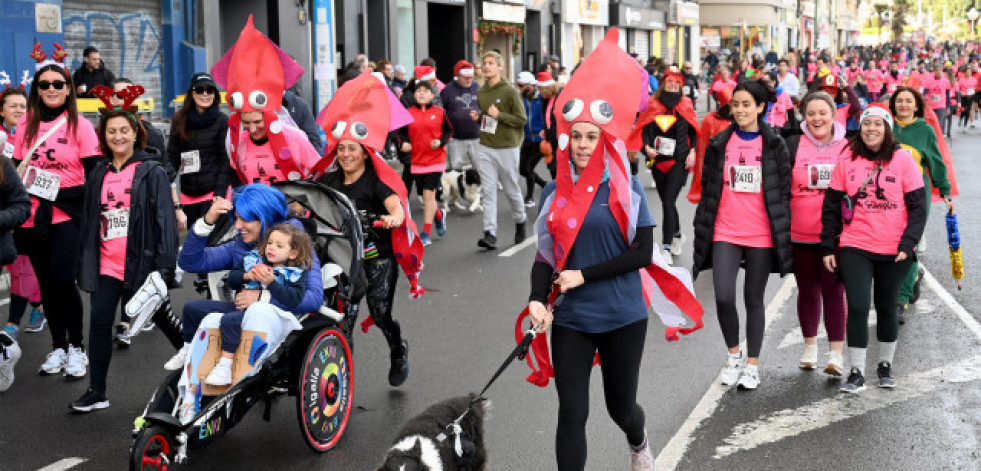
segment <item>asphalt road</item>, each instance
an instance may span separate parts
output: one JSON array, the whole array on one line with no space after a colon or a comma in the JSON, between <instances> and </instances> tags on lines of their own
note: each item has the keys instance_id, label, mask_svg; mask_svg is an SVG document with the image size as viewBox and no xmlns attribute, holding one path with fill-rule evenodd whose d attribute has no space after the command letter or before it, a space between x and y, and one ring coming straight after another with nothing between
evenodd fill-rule
<instances>
[{"instance_id":1,"label":"asphalt road","mask_svg":"<svg viewBox=\"0 0 981 471\"><path fill-rule=\"evenodd\" d=\"M665 342L660 322L651 321L642 368L639 401L646 411L649 436L660 469L981 469L981 329L978 325L979 288L972 283L979 259L975 244L981 225L973 216L981 206L976 185L981 172L973 160L981 139L981 129L954 133L953 147L963 195L957 199L967 274L962 292L950 280L941 209L935 206L928 229L929 249L920 257L936 281L925 285L923 299L902 330L895 368L900 387L891 391L870 390L858 397L843 397L821 372L803 372L796 367L800 352L792 279L771 278L767 291L769 325L761 361L762 384L756 392L725 391L715 382L726 353L715 315L710 275L696 281L696 291L706 309L706 328L676 343ZM475 247L481 231L480 215L450 214L448 234L428 248L423 283L431 292L420 300L407 300L404 279L400 281L395 314L410 345L411 377L402 388L387 385L388 353L379 330L354 335L354 408L347 431L336 448L322 456L304 446L297 427L294 398L284 397L274 405L271 422L263 422L257 406L241 424L212 446L192 451L186 469L315 469L370 470L379 464L402 423L434 402L481 388L513 346L514 318L526 301L532 246L504 258L513 227L505 204L500 210L502 250L487 253ZM0 470L67 469L123 469L127 462L132 422L164 375L162 365L174 352L157 331L137 337L129 351L115 351L109 377L109 409L85 415L68 414L67 404L82 394L88 383L34 374L50 347L46 333L22 335L24 353L13 388L0 395ZM557 402L553 387L539 388L526 382L527 367L516 362L487 393L493 404L485 425L491 470L554 469L553 447ZM592 380L588 470L628 469L626 442L605 411L599 374ZM694 205L680 202L684 230L690 235ZM197 296L186 288L173 294L176 307ZM677 263L690 267L690 241ZM648 190L652 211L659 216L656 192ZM868 358L876 357L874 342Z\"/></svg>"}]
</instances>

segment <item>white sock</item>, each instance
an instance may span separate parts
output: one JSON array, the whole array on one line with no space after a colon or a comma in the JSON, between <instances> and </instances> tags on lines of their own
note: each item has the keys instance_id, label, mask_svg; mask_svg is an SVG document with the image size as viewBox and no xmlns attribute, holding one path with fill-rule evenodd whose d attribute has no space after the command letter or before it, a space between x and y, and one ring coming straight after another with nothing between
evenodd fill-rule
<instances>
[{"instance_id":1,"label":"white sock","mask_svg":"<svg viewBox=\"0 0 981 471\"><path fill-rule=\"evenodd\" d=\"M883 361L887 362L891 365L892 364L897 342L879 342L879 350L880 362Z\"/></svg>"},{"instance_id":2,"label":"white sock","mask_svg":"<svg viewBox=\"0 0 981 471\"><path fill-rule=\"evenodd\" d=\"M218 366L222 367L229 368L232 366L232 358L221 357L218 363Z\"/></svg>"},{"instance_id":3,"label":"white sock","mask_svg":"<svg viewBox=\"0 0 981 471\"><path fill-rule=\"evenodd\" d=\"M852 368L857 368L864 377L866 359L866 355L867 349L858 347L849 347L849 357Z\"/></svg>"},{"instance_id":4,"label":"white sock","mask_svg":"<svg viewBox=\"0 0 981 471\"><path fill-rule=\"evenodd\" d=\"M740 359L742 358L742 354L741 351L735 354L731 354L731 353L728 354L730 358L736 359Z\"/></svg>"},{"instance_id":5,"label":"white sock","mask_svg":"<svg viewBox=\"0 0 981 471\"><path fill-rule=\"evenodd\" d=\"M750 364L747 363L745 366L745 369L751 372L756 372L758 369L758 365Z\"/></svg>"}]
</instances>

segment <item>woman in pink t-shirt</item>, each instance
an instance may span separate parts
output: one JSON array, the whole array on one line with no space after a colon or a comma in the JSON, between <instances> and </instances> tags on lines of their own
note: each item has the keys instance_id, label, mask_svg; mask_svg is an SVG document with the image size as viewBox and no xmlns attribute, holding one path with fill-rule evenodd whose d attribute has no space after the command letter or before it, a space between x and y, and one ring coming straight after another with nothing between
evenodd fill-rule
<instances>
[{"instance_id":1,"label":"woman in pink t-shirt","mask_svg":"<svg viewBox=\"0 0 981 471\"><path fill-rule=\"evenodd\" d=\"M791 271L790 210L788 203L790 196L791 168L786 143L771 127L763 122L768 103L774 100L773 91L756 81L748 80L738 85L729 104L735 122L711 140L704 157L702 179L702 194L694 220L694 275L703 270L712 269L719 321L728 350L727 363L720 376L723 384L754 390L760 383L758 361L765 329L764 308L764 291L771 272L778 272L783 276ZM736 305L736 280L740 266L745 268L744 297L746 306L748 359L740 350L739 321Z\"/></svg>"},{"instance_id":2,"label":"woman in pink t-shirt","mask_svg":"<svg viewBox=\"0 0 981 471\"><path fill-rule=\"evenodd\" d=\"M821 209L834 167L846 148L845 127L834 121L835 104L832 97L824 92L811 92L801 101L805 122L801 127L803 135L787 137L793 168L790 205L791 213L791 238L793 245L793 268L798 288L797 312L804 340L804 351L799 362L800 368L808 370L816 368L818 363L817 335L823 309L824 324L829 344L829 358L824 371L832 376L841 376L843 372L843 343L845 336L845 298L843 285L824 269L819 247L821 227Z\"/></svg>"},{"instance_id":3,"label":"woman in pink t-shirt","mask_svg":"<svg viewBox=\"0 0 981 471\"><path fill-rule=\"evenodd\" d=\"M851 370L848 378L841 388L842 392L857 393L865 389L865 364L868 341L868 317L874 283L874 300L878 321L876 332L879 343L878 384L879 388L894 388L896 383L892 375L892 366L899 326L896 306L901 285L915 256L915 247L922 235L926 220L926 193L919 167L908 150L902 149L892 135L892 117L885 105L873 104L866 108L860 119L860 134L850 140L849 150L834 169L823 205L822 216L821 249L826 270L837 273L844 284L848 306L847 337Z\"/></svg>"},{"instance_id":4,"label":"woman in pink t-shirt","mask_svg":"<svg viewBox=\"0 0 981 471\"><path fill-rule=\"evenodd\" d=\"M969 74L966 66L961 66L959 71L956 89L960 97L960 107L959 112L960 118L959 122L962 129L969 124L974 126L974 117L971 109L978 86L977 79Z\"/></svg>"},{"instance_id":5,"label":"woman in pink t-shirt","mask_svg":"<svg viewBox=\"0 0 981 471\"><path fill-rule=\"evenodd\" d=\"M14 160L20 162L23 168L23 179L32 203L31 217L15 234L18 248L29 257L37 277L45 305L53 349L40 368L40 373L50 375L64 373L68 376L83 377L88 369L83 344L83 315L80 295L75 282L74 270L84 189L85 170L94 164L99 153L97 137L90 122L79 116L75 99L75 87L69 74L60 63L50 63L37 70L31 84L27 112L18 124L14 140Z\"/></svg>"}]
</instances>

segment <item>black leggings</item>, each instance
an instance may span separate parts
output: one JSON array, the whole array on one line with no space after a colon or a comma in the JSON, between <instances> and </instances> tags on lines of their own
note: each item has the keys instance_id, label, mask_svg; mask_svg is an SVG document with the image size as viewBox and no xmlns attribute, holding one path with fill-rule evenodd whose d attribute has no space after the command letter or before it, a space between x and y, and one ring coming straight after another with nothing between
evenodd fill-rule
<instances>
[{"instance_id":1,"label":"black leggings","mask_svg":"<svg viewBox=\"0 0 981 471\"><path fill-rule=\"evenodd\" d=\"M183 210L187 218L188 227L191 227L197 219L204 216L210 208L213 200L209 200L198 203L184 205Z\"/></svg>"},{"instance_id":2,"label":"black leggings","mask_svg":"<svg viewBox=\"0 0 981 471\"><path fill-rule=\"evenodd\" d=\"M682 189L687 182L688 172L685 168L684 162L678 161L665 173L660 171L656 164L651 168L652 176L656 184L656 190L662 205L662 245L670 246L674 238L680 234L680 228L679 215L676 203Z\"/></svg>"},{"instance_id":3,"label":"black leggings","mask_svg":"<svg viewBox=\"0 0 981 471\"><path fill-rule=\"evenodd\" d=\"M367 280L366 303L371 317L374 322L382 331L391 349L400 345L402 340L401 331L399 323L393 319L392 314L393 304L398 276L397 264L393 256L363 261Z\"/></svg>"},{"instance_id":4,"label":"black leggings","mask_svg":"<svg viewBox=\"0 0 981 471\"><path fill-rule=\"evenodd\" d=\"M556 458L559 470L583 470L586 462L587 448L585 428L589 410L589 385L594 355L598 352L601 359L600 367L602 376L606 406L610 416L626 435L629 445L638 446L644 442L645 418L644 411L636 401L641 359L643 354L647 329L647 318L609 332L599 333L588 333L557 325L552 326L551 346L556 388L559 400L558 424L555 441Z\"/></svg>"},{"instance_id":5,"label":"black leggings","mask_svg":"<svg viewBox=\"0 0 981 471\"><path fill-rule=\"evenodd\" d=\"M547 182L535 172L535 168L543 157L540 148L540 142L525 141L520 148L519 172L526 180L526 188L525 199L529 199L533 198L534 187L537 184L543 188Z\"/></svg>"},{"instance_id":6,"label":"black leggings","mask_svg":"<svg viewBox=\"0 0 981 471\"><path fill-rule=\"evenodd\" d=\"M27 254L34 269L45 305L45 312L52 338L53 349L61 348L67 350L69 344L79 348L83 348L83 318L81 297L75 281L74 268L79 247L78 240L78 227L72 220L51 225L43 235L33 228L23 228L16 231L18 249Z\"/></svg>"},{"instance_id":7,"label":"black leggings","mask_svg":"<svg viewBox=\"0 0 981 471\"><path fill-rule=\"evenodd\" d=\"M28 299L19 295L11 294L10 297L10 305L8 318L8 322L19 326L28 305L29 304L35 309L41 306L41 303L29 303Z\"/></svg>"},{"instance_id":8,"label":"black leggings","mask_svg":"<svg viewBox=\"0 0 981 471\"><path fill-rule=\"evenodd\" d=\"M909 272L912 260L907 259L900 262L875 260L861 250L842 249L838 257L838 271L845 288L848 309L847 320L847 342L849 347L868 348L868 318L870 306L874 298L877 317L877 338L879 342L895 342L898 338L899 327L897 309L900 288L904 279Z\"/></svg>"},{"instance_id":9,"label":"black leggings","mask_svg":"<svg viewBox=\"0 0 981 471\"><path fill-rule=\"evenodd\" d=\"M744 297L746 312L746 333L749 358L759 358L765 330L765 313L764 298L766 285L773 263L773 248L760 248L746 247L724 242L714 242L712 251L713 279L717 312L724 339L728 348L735 348L739 346L739 319L736 306L736 281L740 263L745 260Z\"/></svg>"}]
</instances>

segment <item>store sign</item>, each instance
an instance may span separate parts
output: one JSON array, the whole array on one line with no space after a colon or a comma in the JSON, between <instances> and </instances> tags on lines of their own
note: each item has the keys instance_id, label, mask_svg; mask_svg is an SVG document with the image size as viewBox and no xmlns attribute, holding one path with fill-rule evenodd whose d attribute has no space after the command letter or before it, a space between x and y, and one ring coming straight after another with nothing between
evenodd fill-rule
<instances>
[{"instance_id":1,"label":"store sign","mask_svg":"<svg viewBox=\"0 0 981 471\"><path fill-rule=\"evenodd\" d=\"M812 1L801 1L800 6L801 16L804 16L812 18L815 17L815 3Z\"/></svg>"},{"instance_id":2,"label":"store sign","mask_svg":"<svg viewBox=\"0 0 981 471\"><path fill-rule=\"evenodd\" d=\"M704 30L700 36L700 41L701 47L706 48L717 48L721 46L721 37L717 34L705 35Z\"/></svg>"},{"instance_id":3,"label":"store sign","mask_svg":"<svg viewBox=\"0 0 981 471\"><path fill-rule=\"evenodd\" d=\"M669 4L668 23L682 25L697 26L699 23L699 4L674 0Z\"/></svg>"},{"instance_id":4,"label":"store sign","mask_svg":"<svg viewBox=\"0 0 981 471\"><path fill-rule=\"evenodd\" d=\"M666 30L666 16L665 12L657 10L634 7L622 4L615 4L611 6L612 8L611 15L615 20L617 26L650 30Z\"/></svg>"},{"instance_id":5,"label":"store sign","mask_svg":"<svg viewBox=\"0 0 981 471\"><path fill-rule=\"evenodd\" d=\"M536 10L540 11L545 9L547 5L547 0L525 0L524 5L529 9Z\"/></svg>"},{"instance_id":6,"label":"store sign","mask_svg":"<svg viewBox=\"0 0 981 471\"><path fill-rule=\"evenodd\" d=\"M482 19L490 21L495 21L511 23L524 24L526 12L524 5L517 5L489 2L485 1L483 4L483 10Z\"/></svg>"},{"instance_id":7,"label":"store sign","mask_svg":"<svg viewBox=\"0 0 981 471\"><path fill-rule=\"evenodd\" d=\"M796 9L785 9L785 23L787 26L792 28L797 26L798 22L798 18L796 14Z\"/></svg>"},{"instance_id":8,"label":"store sign","mask_svg":"<svg viewBox=\"0 0 981 471\"><path fill-rule=\"evenodd\" d=\"M564 21L571 23L605 26L609 24L609 19L610 7L609 0L562 0L562 16Z\"/></svg>"}]
</instances>

